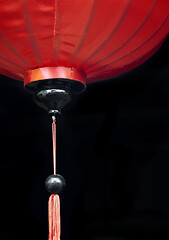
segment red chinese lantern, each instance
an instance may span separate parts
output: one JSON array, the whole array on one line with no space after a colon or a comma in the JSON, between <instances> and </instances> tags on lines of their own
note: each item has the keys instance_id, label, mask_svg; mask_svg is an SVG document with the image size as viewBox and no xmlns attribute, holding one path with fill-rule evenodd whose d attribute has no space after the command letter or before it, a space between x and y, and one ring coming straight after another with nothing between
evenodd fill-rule
<instances>
[{"instance_id":1,"label":"red chinese lantern","mask_svg":"<svg viewBox=\"0 0 169 240\"><path fill-rule=\"evenodd\" d=\"M34 92L35 101L41 106L46 109L52 114L53 122L52 127L53 131L54 175L49 177L46 182L46 186L49 192L53 193L50 198L49 203L49 240L60 240L60 223L59 212L60 206L58 194L66 184L61 176L56 174L56 155L55 116L64 106L70 99L72 93L76 93L82 91L85 87L86 83L90 83L111 78L119 75L134 68L145 61L155 53L163 42L169 31L169 0L163 0L74 0L18 0L12 1L0 0L0 74L5 75L18 80L24 81L24 86Z\"/></svg>"},{"instance_id":2,"label":"red chinese lantern","mask_svg":"<svg viewBox=\"0 0 169 240\"><path fill-rule=\"evenodd\" d=\"M35 0L10 1L0 0L0 73L19 80L25 80L25 84L34 81L46 78L61 77L71 77L70 74L75 74L74 78L83 82L89 83L114 77L133 68L142 63L151 56L159 48L169 31L169 0L105 0L51 0L47 1L43 0L39 1ZM56 67L62 67L60 70Z\"/></svg>"}]
</instances>

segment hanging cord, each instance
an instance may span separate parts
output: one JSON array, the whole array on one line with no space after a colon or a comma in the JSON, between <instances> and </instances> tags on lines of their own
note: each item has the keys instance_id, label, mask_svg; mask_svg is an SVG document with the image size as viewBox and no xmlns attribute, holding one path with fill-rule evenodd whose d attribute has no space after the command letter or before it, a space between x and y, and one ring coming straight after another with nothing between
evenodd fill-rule
<instances>
[{"instance_id":1,"label":"hanging cord","mask_svg":"<svg viewBox=\"0 0 169 240\"><path fill-rule=\"evenodd\" d=\"M65 179L60 175L58 174L56 174L56 118L54 114L52 117L52 131L53 151L53 168L54 174L51 175L46 179L45 184L47 191L53 194L49 197L48 208L49 230L49 236L48 240L60 240L61 228L60 223L61 225L60 214L60 200L59 195L64 189L66 185Z\"/></svg>"},{"instance_id":2,"label":"hanging cord","mask_svg":"<svg viewBox=\"0 0 169 240\"><path fill-rule=\"evenodd\" d=\"M53 194L49 197L48 208L49 227L49 236L48 240L60 240L60 228L61 230L60 221L60 199L58 194L54 194ZM54 186L54 189L52 189L54 192L55 193L55 189L56 191L58 187L57 185L58 175L56 175L56 118L54 114L52 117L52 133L53 151L53 169L54 175L48 177L52 179L51 186ZM52 181L55 181L56 186L53 185Z\"/></svg>"},{"instance_id":3,"label":"hanging cord","mask_svg":"<svg viewBox=\"0 0 169 240\"><path fill-rule=\"evenodd\" d=\"M56 175L56 118L54 114L52 117L53 122L52 123L52 134L53 148L53 167L54 175Z\"/></svg>"}]
</instances>

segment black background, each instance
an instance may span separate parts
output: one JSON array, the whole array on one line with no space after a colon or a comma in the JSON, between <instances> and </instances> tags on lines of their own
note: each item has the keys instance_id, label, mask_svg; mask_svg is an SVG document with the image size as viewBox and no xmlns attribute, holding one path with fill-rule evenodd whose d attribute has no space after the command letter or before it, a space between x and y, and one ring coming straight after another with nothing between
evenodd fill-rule
<instances>
[{"instance_id":1,"label":"black background","mask_svg":"<svg viewBox=\"0 0 169 240\"><path fill-rule=\"evenodd\" d=\"M62 231L62 240L112 240L135 239L168 239L169 235L169 93L169 39L168 37L158 52L145 63L133 70L114 79L94 84L88 85L86 91L76 97L57 121L57 171L64 176L67 182L67 188L61 197ZM25 240L44 240L48 238L48 224L47 207L49 194L45 191L44 184L46 177L52 173L52 157L51 120L44 110L35 105L30 94L25 91L21 82L1 76L0 89L0 191L0 239Z\"/></svg>"}]
</instances>

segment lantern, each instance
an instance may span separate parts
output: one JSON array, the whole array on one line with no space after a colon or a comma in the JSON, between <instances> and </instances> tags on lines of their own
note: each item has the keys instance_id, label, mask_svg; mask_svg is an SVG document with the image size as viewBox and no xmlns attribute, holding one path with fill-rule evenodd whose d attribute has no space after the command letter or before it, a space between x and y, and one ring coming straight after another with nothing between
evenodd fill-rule
<instances>
[{"instance_id":1,"label":"lantern","mask_svg":"<svg viewBox=\"0 0 169 240\"><path fill-rule=\"evenodd\" d=\"M133 68L142 63L151 56L152 56L162 43L168 33L169 27L169 4L168 0L112 0L103 1L91 0L85 1L83 0L51 0L47 1L43 0L39 1L35 0L9 1L7 2L2 0L0 3L0 18L1 22L0 31L0 73L19 80L24 80L26 85L33 81L42 80L46 78L70 78L70 74L77 75L71 77L77 80L76 77L82 82L90 83L114 77ZM57 68L62 66L62 70Z\"/></svg>"},{"instance_id":2,"label":"lantern","mask_svg":"<svg viewBox=\"0 0 169 240\"><path fill-rule=\"evenodd\" d=\"M56 116L70 100L72 95L79 93L85 89L86 84L108 79L119 75L134 68L144 62L156 52L163 42L169 31L169 0L163 0L77 0L21 0L10 1L0 0L0 74L8 76L17 80L24 81L25 88L29 91L33 92L35 102L49 112L52 116L53 149L54 175L47 178L46 183L47 190L52 193L49 202L49 240L60 240L60 223L59 212L60 206L58 194L65 186L65 180L60 175L56 174Z\"/></svg>"}]
</instances>

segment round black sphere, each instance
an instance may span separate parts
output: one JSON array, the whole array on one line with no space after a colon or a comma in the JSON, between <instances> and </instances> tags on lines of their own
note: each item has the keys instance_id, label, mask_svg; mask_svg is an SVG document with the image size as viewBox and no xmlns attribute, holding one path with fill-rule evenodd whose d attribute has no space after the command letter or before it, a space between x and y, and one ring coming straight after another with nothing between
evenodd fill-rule
<instances>
[{"instance_id":1,"label":"round black sphere","mask_svg":"<svg viewBox=\"0 0 169 240\"><path fill-rule=\"evenodd\" d=\"M65 180L61 175L57 174L53 175L55 174L53 174L49 176L48 177L45 182L45 186L47 191L50 193L54 194L58 194L62 192L65 188L66 186L66 182Z\"/></svg>"}]
</instances>

